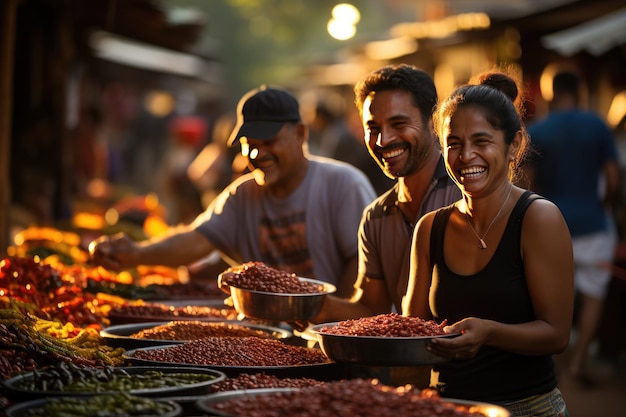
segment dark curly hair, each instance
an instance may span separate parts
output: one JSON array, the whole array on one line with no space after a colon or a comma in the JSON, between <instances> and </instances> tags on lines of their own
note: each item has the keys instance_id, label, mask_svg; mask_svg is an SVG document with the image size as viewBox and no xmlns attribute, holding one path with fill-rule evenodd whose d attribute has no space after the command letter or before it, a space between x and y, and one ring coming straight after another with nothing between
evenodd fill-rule
<instances>
[{"instance_id":1,"label":"dark curly hair","mask_svg":"<svg viewBox=\"0 0 626 417\"><path fill-rule=\"evenodd\" d=\"M424 122L430 121L437 104L437 91L432 77L424 71L412 65L406 64L400 64L398 65L388 65L372 72L356 84L354 88L355 98L355 103L362 117L363 104L367 98L371 93L390 90L402 90L411 92L415 106L419 108Z\"/></svg>"}]
</instances>

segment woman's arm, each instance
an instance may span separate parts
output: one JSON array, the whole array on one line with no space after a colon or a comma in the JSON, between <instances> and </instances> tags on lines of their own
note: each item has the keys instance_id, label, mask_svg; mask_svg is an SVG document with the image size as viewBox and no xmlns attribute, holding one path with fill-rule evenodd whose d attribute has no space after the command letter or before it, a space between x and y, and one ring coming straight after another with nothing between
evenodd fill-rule
<instances>
[{"instance_id":1,"label":"woman's arm","mask_svg":"<svg viewBox=\"0 0 626 417\"><path fill-rule=\"evenodd\" d=\"M432 349L440 355L461 358L472 357L481 345L488 345L512 352L529 355L555 354L564 350L568 344L573 316L574 282L573 252L569 231L559 209L552 203L546 200L536 200L529 208L525 216L522 229L521 248L527 284L536 318L534 321L518 324L506 324L493 321L474 318L467 318L451 325L446 330L452 333L463 332L462 336L452 339L432 341Z\"/></svg>"},{"instance_id":2,"label":"woman's arm","mask_svg":"<svg viewBox=\"0 0 626 417\"><path fill-rule=\"evenodd\" d=\"M409 278L406 295L403 300L402 311L402 315L409 316L419 317L423 319L428 319L432 318L429 303L429 295L432 276L432 266L430 260L430 236L434 215L434 211L423 216L419 221L415 228L413 236L411 250Z\"/></svg>"}]
</instances>

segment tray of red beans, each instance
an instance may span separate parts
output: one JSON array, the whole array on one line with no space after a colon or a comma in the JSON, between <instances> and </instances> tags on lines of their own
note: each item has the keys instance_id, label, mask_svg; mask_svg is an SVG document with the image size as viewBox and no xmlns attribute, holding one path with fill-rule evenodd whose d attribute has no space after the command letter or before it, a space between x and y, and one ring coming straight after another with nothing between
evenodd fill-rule
<instances>
[{"instance_id":1,"label":"tray of red beans","mask_svg":"<svg viewBox=\"0 0 626 417\"><path fill-rule=\"evenodd\" d=\"M312 319L320 311L326 295L336 292L336 287L329 283L309 278L299 277L294 274L272 268L261 262L248 262L236 267L229 268L218 276L221 289L230 294L234 308L239 313L251 318L273 321L303 321Z\"/></svg>"},{"instance_id":2,"label":"tray of red beans","mask_svg":"<svg viewBox=\"0 0 626 417\"><path fill-rule=\"evenodd\" d=\"M321 417L334 417L339 415L355 417L400 417L419 416L454 417L510 417L510 413L505 408L492 404L443 398L433 389L420 389L410 386L395 387L383 384L375 379L356 379L326 382L322 384L299 388L249 389L221 392L205 396L197 400L196 407L212 416L232 417L239 416L271 417L279 415L289 416L302 415Z\"/></svg>"},{"instance_id":3,"label":"tray of red beans","mask_svg":"<svg viewBox=\"0 0 626 417\"><path fill-rule=\"evenodd\" d=\"M333 361L346 363L355 363L374 366L411 366L430 365L446 361L447 359L436 355L427 350L427 343L434 338L444 338L455 337L460 334L446 334L443 329L446 323L438 324L432 320L425 320L415 317L406 317L393 312L374 316L315 325L309 330L316 335L320 348Z\"/></svg>"},{"instance_id":4,"label":"tray of red beans","mask_svg":"<svg viewBox=\"0 0 626 417\"><path fill-rule=\"evenodd\" d=\"M208 337L175 345L152 346L128 350L122 355L131 366L148 366L152 365L169 366L178 366L207 367L221 371L230 377L236 376L242 373L265 373L285 377L300 377L305 376L318 379L336 379L343 376L344 368L330 360L321 350L286 343L280 340L255 337Z\"/></svg>"},{"instance_id":5,"label":"tray of red beans","mask_svg":"<svg viewBox=\"0 0 626 417\"><path fill-rule=\"evenodd\" d=\"M186 304L181 304L161 302L150 302L132 303L113 307L106 316L112 325L135 323L155 322L173 320L192 320L213 321L236 320L239 315L232 307L225 305L223 300L210 300L199 303L200 305L189 302Z\"/></svg>"},{"instance_id":6,"label":"tray of red beans","mask_svg":"<svg viewBox=\"0 0 626 417\"><path fill-rule=\"evenodd\" d=\"M161 345L178 344L206 337L223 337L227 336L240 337L247 337L254 336L264 338L285 339L293 336L292 332L281 328L260 324L241 321L209 321L175 320L167 322L134 323L110 326L101 330L100 334L109 345L126 349Z\"/></svg>"}]
</instances>

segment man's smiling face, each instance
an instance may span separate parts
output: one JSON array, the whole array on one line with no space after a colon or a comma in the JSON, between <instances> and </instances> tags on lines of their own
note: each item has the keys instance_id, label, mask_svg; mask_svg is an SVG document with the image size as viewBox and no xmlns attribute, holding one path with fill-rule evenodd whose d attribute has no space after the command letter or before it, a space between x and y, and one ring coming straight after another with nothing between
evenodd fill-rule
<instances>
[{"instance_id":1,"label":"man's smiling face","mask_svg":"<svg viewBox=\"0 0 626 417\"><path fill-rule=\"evenodd\" d=\"M381 167L386 175L392 178L404 177L416 171L423 165L427 155L434 151L436 144L431 123L425 124L420 110L414 103L410 92L398 89L375 92L369 95L363 104L362 119L367 147L370 153Z\"/></svg>"}]
</instances>

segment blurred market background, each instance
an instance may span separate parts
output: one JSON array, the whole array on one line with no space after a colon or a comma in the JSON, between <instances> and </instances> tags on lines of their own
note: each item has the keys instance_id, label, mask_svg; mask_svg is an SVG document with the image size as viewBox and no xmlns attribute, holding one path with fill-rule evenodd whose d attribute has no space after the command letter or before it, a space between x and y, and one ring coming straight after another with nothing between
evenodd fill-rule
<instances>
[{"instance_id":1,"label":"blurred market background","mask_svg":"<svg viewBox=\"0 0 626 417\"><path fill-rule=\"evenodd\" d=\"M353 104L352 85L364 74L388 63L412 63L432 73L441 96L476 73L500 64L517 69L527 89L528 120L545 115L550 94L546 86L556 68L570 67L582 74L587 85L587 106L600 114L614 131L626 170L626 4L621 0L355 0L347 3L325 0L1 0L0 5L0 249L3 257L23 254L54 255L67 262L84 262L87 242L101 234L124 231L139 239L161 233L167 226L185 222L201 212L222 187L245 169L224 142L232 125L235 105L241 94L265 82L293 90L301 101L303 115L312 127L311 152L343 159L366 171L379 192L390 186L364 149L360 124ZM626 276L617 264L597 351L604 360L607 390L566 393L566 400L580 402L572 416L591 415L598 402L625 409ZM343 135L349 140L347 147L334 139Z\"/></svg>"}]
</instances>

